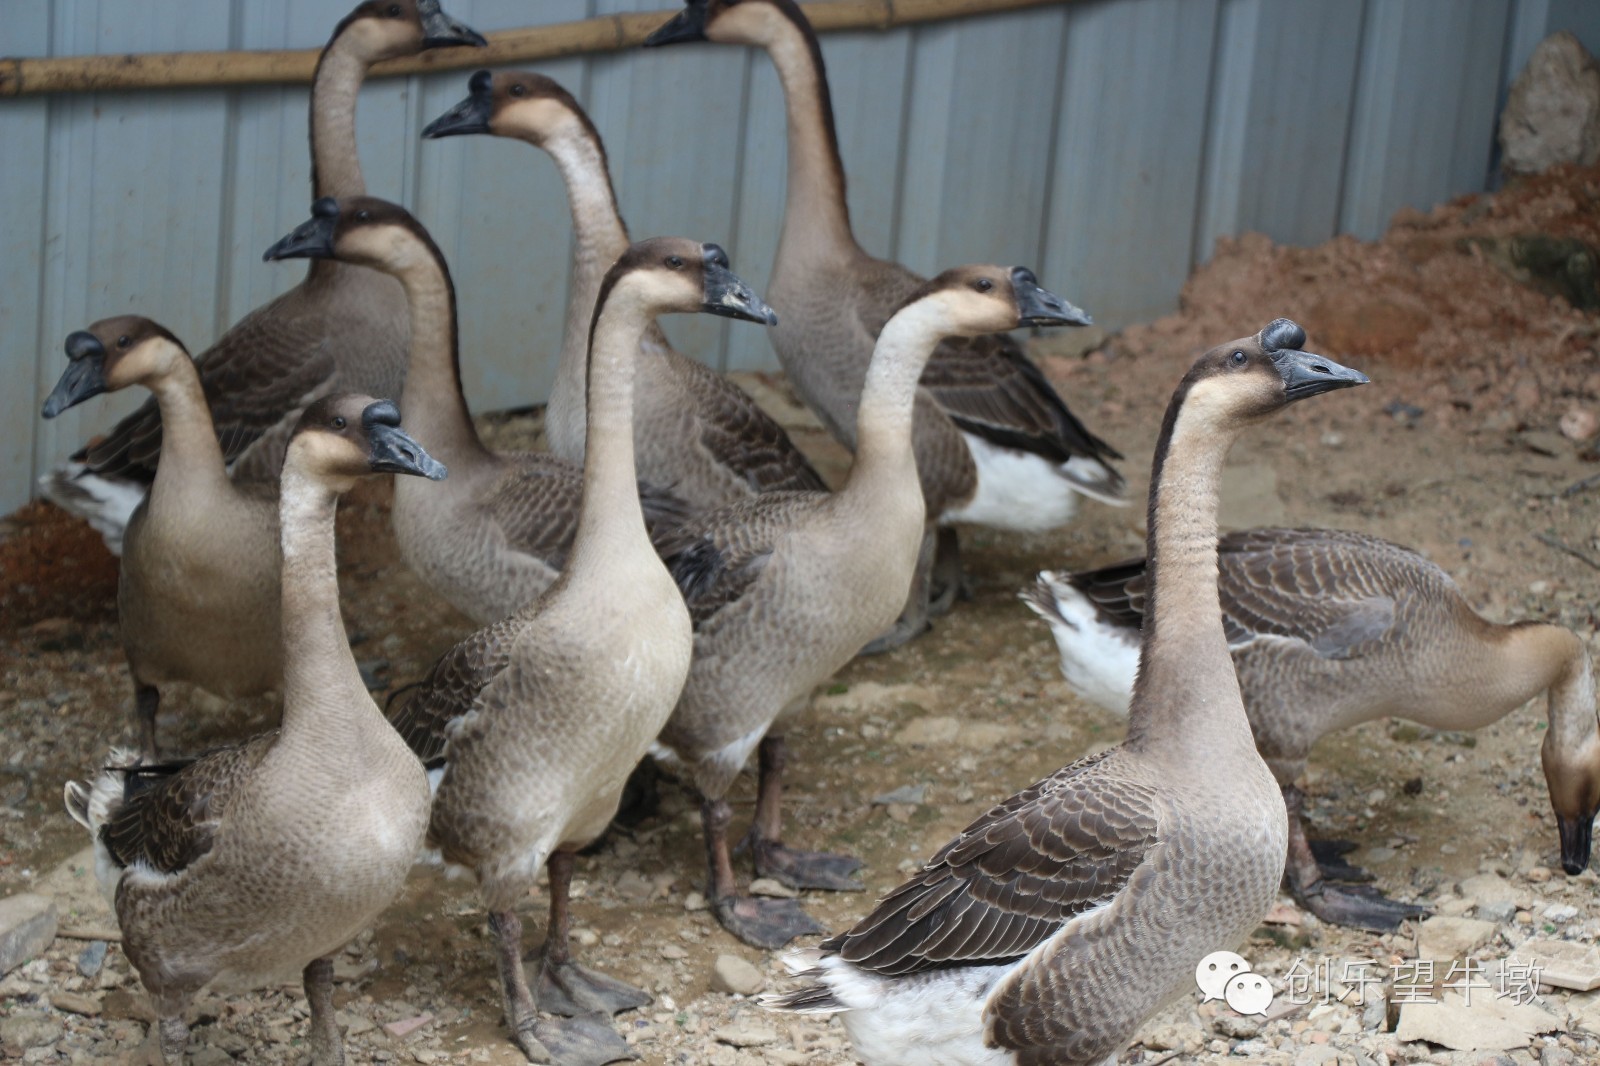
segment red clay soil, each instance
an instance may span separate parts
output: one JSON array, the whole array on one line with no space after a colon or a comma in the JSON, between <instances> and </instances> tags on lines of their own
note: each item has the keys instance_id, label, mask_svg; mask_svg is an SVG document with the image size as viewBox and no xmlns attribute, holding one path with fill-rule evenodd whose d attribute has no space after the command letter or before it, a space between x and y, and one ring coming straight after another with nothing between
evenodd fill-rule
<instances>
[{"instance_id":1,"label":"red clay soil","mask_svg":"<svg viewBox=\"0 0 1600 1066\"><path fill-rule=\"evenodd\" d=\"M95 531L84 522L43 501L34 501L5 518L10 529L0 536L0 635L11 636L42 623L70 622L88 624L114 620L118 562Z\"/></svg>"}]
</instances>

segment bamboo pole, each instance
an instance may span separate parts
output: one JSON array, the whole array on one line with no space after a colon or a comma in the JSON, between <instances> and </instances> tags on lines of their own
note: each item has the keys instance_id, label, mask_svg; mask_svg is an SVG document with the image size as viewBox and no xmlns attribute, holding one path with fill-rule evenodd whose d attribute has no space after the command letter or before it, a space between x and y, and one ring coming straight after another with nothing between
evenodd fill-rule
<instances>
[{"instance_id":1,"label":"bamboo pole","mask_svg":"<svg viewBox=\"0 0 1600 1066\"><path fill-rule=\"evenodd\" d=\"M35 58L0 57L0 97L149 89L204 88L310 83L320 49L296 50L155 53ZM679 9L656 12L618 14L565 23L489 33L487 49L446 48L376 65L372 77L396 76L540 61L578 54L602 53L635 47ZM1070 0L835 0L801 5L817 32L870 29L884 30L918 23L1061 4Z\"/></svg>"}]
</instances>

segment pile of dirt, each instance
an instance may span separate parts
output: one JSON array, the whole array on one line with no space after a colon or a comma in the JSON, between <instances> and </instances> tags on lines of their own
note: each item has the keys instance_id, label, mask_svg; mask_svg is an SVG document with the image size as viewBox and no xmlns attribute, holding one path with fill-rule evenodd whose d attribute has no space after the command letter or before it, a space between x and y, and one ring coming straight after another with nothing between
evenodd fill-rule
<instances>
[{"instance_id":1,"label":"pile of dirt","mask_svg":"<svg viewBox=\"0 0 1600 1066\"><path fill-rule=\"evenodd\" d=\"M48 620L60 619L89 624L114 620L118 564L100 536L85 523L45 501L34 501L5 518L5 530L0 535L0 634L12 634Z\"/></svg>"}]
</instances>

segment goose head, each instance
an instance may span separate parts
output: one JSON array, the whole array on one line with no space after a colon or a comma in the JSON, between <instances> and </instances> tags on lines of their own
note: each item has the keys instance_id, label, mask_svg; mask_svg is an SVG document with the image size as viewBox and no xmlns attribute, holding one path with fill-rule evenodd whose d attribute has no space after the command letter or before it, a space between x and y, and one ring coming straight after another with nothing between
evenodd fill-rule
<instances>
[{"instance_id":1,"label":"goose head","mask_svg":"<svg viewBox=\"0 0 1600 1066\"><path fill-rule=\"evenodd\" d=\"M342 198L324 197L312 203L312 217L270 247L263 255L266 261L294 258L325 258L369 267L393 274L401 274L425 259L437 259L436 249L423 227L403 207L375 197L355 196Z\"/></svg>"},{"instance_id":2,"label":"goose head","mask_svg":"<svg viewBox=\"0 0 1600 1066\"><path fill-rule=\"evenodd\" d=\"M792 0L686 0L685 8L646 38L646 47L701 41L769 47L799 25L806 24L804 15Z\"/></svg>"},{"instance_id":3,"label":"goose head","mask_svg":"<svg viewBox=\"0 0 1600 1066\"><path fill-rule=\"evenodd\" d=\"M533 72L511 71L496 73L480 69L469 78L469 96L423 128L423 137L432 139L471 134L487 134L521 139L540 146L565 136L583 135L599 144L600 138L582 108L567 90L552 79Z\"/></svg>"},{"instance_id":4,"label":"goose head","mask_svg":"<svg viewBox=\"0 0 1600 1066\"><path fill-rule=\"evenodd\" d=\"M405 474L441 481L446 475L446 468L400 428L400 413L394 402L342 392L319 399L304 411L292 435L285 463L316 481L343 493L361 477L379 474Z\"/></svg>"},{"instance_id":5,"label":"goose head","mask_svg":"<svg viewBox=\"0 0 1600 1066\"><path fill-rule=\"evenodd\" d=\"M69 364L44 404L41 415L49 419L94 396L138 384L145 384L171 373L179 360L187 362L191 357L180 341L165 328L147 318L129 315L99 320L85 330L75 331L66 338L65 349Z\"/></svg>"},{"instance_id":6,"label":"goose head","mask_svg":"<svg viewBox=\"0 0 1600 1066\"><path fill-rule=\"evenodd\" d=\"M970 265L949 269L927 282L902 304L895 317L910 312L925 320L941 336L973 336L1031 326L1089 325L1091 316L1061 297L1040 287L1032 271L1022 266Z\"/></svg>"},{"instance_id":7,"label":"goose head","mask_svg":"<svg viewBox=\"0 0 1600 1066\"><path fill-rule=\"evenodd\" d=\"M1541 749L1541 762L1558 828L1562 867L1570 876L1582 873L1590 863L1594 820L1600 812L1600 736L1594 731L1595 709L1591 670L1585 654L1581 665L1586 685L1573 686L1568 692L1553 687L1549 697L1552 702L1551 728L1547 729ZM1554 704L1559 698L1573 701L1568 717L1582 722L1581 738L1575 742L1558 732Z\"/></svg>"},{"instance_id":8,"label":"goose head","mask_svg":"<svg viewBox=\"0 0 1600 1066\"><path fill-rule=\"evenodd\" d=\"M634 243L611 267L602 282L595 309L596 322L603 307L630 304L651 315L673 312L700 312L776 326L778 316L730 269L727 254L720 246L684 238L660 237Z\"/></svg>"},{"instance_id":9,"label":"goose head","mask_svg":"<svg viewBox=\"0 0 1600 1066\"><path fill-rule=\"evenodd\" d=\"M431 48L454 46L486 47L487 42L482 36L443 10L439 0L366 0L348 14L335 31L333 40L353 48L367 63L414 55Z\"/></svg>"},{"instance_id":10,"label":"goose head","mask_svg":"<svg viewBox=\"0 0 1600 1066\"><path fill-rule=\"evenodd\" d=\"M1334 390L1368 383L1368 376L1331 360L1302 350L1307 334L1293 321L1280 318L1270 323L1253 337L1243 338L1213 348L1198 359L1180 386L1184 409L1213 423L1217 428L1241 427L1263 420L1291 403Z\"/></svg>"}]
</instances>

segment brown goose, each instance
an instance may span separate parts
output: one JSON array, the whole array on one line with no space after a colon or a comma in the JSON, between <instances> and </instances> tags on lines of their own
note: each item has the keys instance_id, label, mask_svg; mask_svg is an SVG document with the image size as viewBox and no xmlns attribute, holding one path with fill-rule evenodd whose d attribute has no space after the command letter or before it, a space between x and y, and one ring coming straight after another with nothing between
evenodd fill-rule
<instances>
[{"instance_id":1,"label":"brown goose","mask_svg":"<svg viewBox=\"0 0 1600 1066\"><path fill-rule=\"evenodd\" d=\"M406 562L449 602L481 625L500 621L532 601L552 583L565 564L578 525L583 473L578 465L543 453L498 454L485 447L473 426L461 388L454 285L444 258L426 230L402 207L372 197L322 198L313 205L313 217L267 250L266 258L331 258L385 272L401 280L408 300L411 352L401 406L409 424L453 471L445 484L421 486L406 480L397 481L392 518L397 539ZM685 510L675 496L643 487L646 520L654 529L682 518Z\"/></svg>"},{"instance_id":2,"label":"brown goose","mask_svg":"<svg viewBox=\"0 0 1600 1066\"><path fill-rule=\"evenodd\" d=\"M289 435L306 406L321 395L352 390L382 396L398 396L403 385L407 343L404 293L389 277L325 262L313 264L301 284L242 318L197 359L201 381L228 468L235 479L276 481ZM319 59L311 93L310 130L313 196L364 195L365 186L356 149L355 118L359 88L372 64L438 47L487 44L481 36L443 11L438 0L365 0L339 23ZM71 461L40 479L41 494L90 522L119 555L127 521L154 478L163 443L160 408L150 401L122 420L107 435L74 455Z\"/></svg>"},{"instance_id":3,"label":"brown goose","mask_svg":"<svg viewBox=\"0 0 1600 1066\"><path fill-rule=\"evenodd\" d=\"M579 1066L635 1057L601 1016L560 1023L539 1019L538 1007L568 1015L608 1014L650 1002L648 995L572 962L568 941L568 891L575 852L600 836L616 810L626 780L672 712L688 671L692 644L690 619L676 585L649 541L636 491L633 454L634 378L639 343L658 313L703 311L768 323L771 313L730 270L720 247L677 238L655 238L629 247L604 277L592 318L588 381L588 440L582 513L568 564L551 589L508 619L475 633L442 657L428 678L398 706L393 719L438 783L427 843L449 861L477 875L498 950L507 1023L529 1060ZM547 861L550 873L550 917L539 966L541 994L535 999L522 966L521 922L515 910Z\"/></svg>"},{"instance_id":4,"label":"brown goose","mask_svg":"<svg viewBox=\"0 0 1600 1066\"><path fill-rule=\"evenodd\" d=\"M1475 730L1496 721L1547 691L1549 727L1543 742L1543 765L1559 828L1562 864L1569 874L1580 873L1589 863L1592 826L1600 801L1600 746L1592 665L1581 640L1564 627L1528 622L1496 626L1475 613L1445 571L1409 549L1365 534L1321 529L1258 529L1225 535L1220 541L1220 596L1223 622L1258 749L1280 783L1290 814L1289 884L1296 896L1324 920L1385 931L1420 910L1331 882L1365 874L1343 863L1320 866L1310 847L1300 815L1304 797L1295 784L1316 741L1330 732L1387 716L1403 717L1438 729ZM1125 715L1137 668L1128 651L1137 647L1146 607L1146 560L1136 559L1097 570L1065 575L1046 572L1022 598L1049 623L1060 651L1063 674L1080 695Z\"/></svg>"},{"instance_id":5,"label":"brown goose","mask_svg":"<svg viewBox=\"0 0 1600 1066\"><path fill-rule=\"evenodd\" d=\"M731 812L724 795L753 750L760 746L760 798L749 838L758 872L797 887L858 891L853 858L790 849L782 844L780 807L785 751L779 720L804 708L811 692L890 625L906 601L923 538L925 517L912 444L913 405L923 365L942 340L1028 325L1060 325L1072 321L1071 305L1040 288L1031 272L1021 267L970 266L946 271L914 293L880 330L860 401L860 437L853 469L838 493L771 493L688 519L658 546L687 598L695 630L695 657L684 692L659 741L668 754L682 761L702 796L711 899L721 924L748 943L771 948L819 927L791 900L763 900L738 895L726 838Z\"/></svg>"},{"instance_id":6,"label":"brown goose","mask_svg":"<svg viewBox=\"0 0 1600 1066\"><path fill-rule=\"evenodd\" d=\"M424 769L369 697L344 635L335 569L334 518L337 499L361 477L383 472L441 478L445 470L401 430L394 404L340 393L308 407L289 442L281 481L282 631L285 655L283 722L280 730L184 763L144 765L127 753L112 753L111 764L93 782L69 782L64 790L68 813L94 834L97 874L115 907L126 953L151 996L160 1025L151 1029L157 1057L182 1062L187 1039L186 1009L204 986L249 989L301 971L310 1007L311 1058L314 1066L334 1066L345 1062L332 1002L332 955L366 927L399 891L423 841L430 798Z\"/></svg>"},{"instance_id":7,"label":"brown goose","mask_svg":"<svg viewBox=\"0 0 1600 1066\"><path fill-rule=\"evenodd\" d=\"M1363 375L1297 349L1305 334L1288 320L1276 320L1255 336L1210 350L1185 375L1168 408L1156 450L1149 503L1150 611L1125 744L1078 761L993 807L851 929L793 962L815 985L766 1001L777 1010L841 1014L858 1055L867 1066L936 1062L944 1066L1110 1066L1146 1018L1192 986L1197 964L1210 952L1232 948L1255 927L1274 901L1285 858L1288 830L1281 795L1252 741L1221 624L1217 593L1216 514L1221 469L1230 444L1243 430L1299 399L1367 381Z\"/></svg>"},{"instance_id":8,"label":"brown goose","mask_svg":"<svg viewBox=\"0 0 1600 1066\"><path fill-rule=\"evenodd\" d=\"M584 458L585 382L589 328L602 276L629 245L626 227L619 214L601 137L577 101L555 81L536 73L479 71L470 78L470 96L424 129L425 138L484 133L523 140L550 153L565 180L574 223L573 274L557 377L545 411L545 432L552 453L579 463ZM827 487L779 424L738 387L703 364L674 350L661 330L652 322L641 339L636 375L634 434L637 464L644 480L669 487L692 509L701 510L733 502L764 491L823 491Z\"/></svg>"},{"instance_id":9,"label":"brown goose","mask_svg":"<svg viewBox=\"0 0 1600 1066\"><path fill-rule=\"evenodd\" d=\"M42 414L48 419L100 393L142 384L154 394L165 430L165 461L128 521L118 583L119 632L134 684L136 713L143 728L144 751L157 756L156 720L162 687L173 681L194 684L222 698L249 697L280 688L282 676L278 499L271 483L234 483L229 479L196 369L183 345L170 332L145 317L123 316L102 320L66 338L70 364L46 402Z\"/></svg>"},{"instance_id":10,"label":"brown goose","mask_svg":"<svg viewBox=\"0 0 1600 1066\"><path fill-rule=\"evenodd\" d=\"M702 40L763 47L771 57L783 86L788 116L788 171L785 214L768 295L781 320L771 339L786 373L809 406L840 441L853 448L856 438L856 405L874 341L889 316L924 280L900 264L873 258L859 247L850 228L844 178L820 45L806 17L792 0L688 0L687 7L648 39L650 46ZM1121 504L1124 480L1109 463L1122 456L1084 427L1012 338L992 334L941 344L923 373L916 411L916 454L930 524L968 522L1009 529L1044 530L1069 521L1080 495ZM927 605L910 604L899 628L900 639L921 630ZM959 582L959 565L947 554L945 589L952 596ZM953 533L941 540L941 555L954 549ZM919 592L928 594L932 583L919 579ZM1074 321L1086 325L1090 318L1077 311Z\"/></svg>"}]
</instances>

